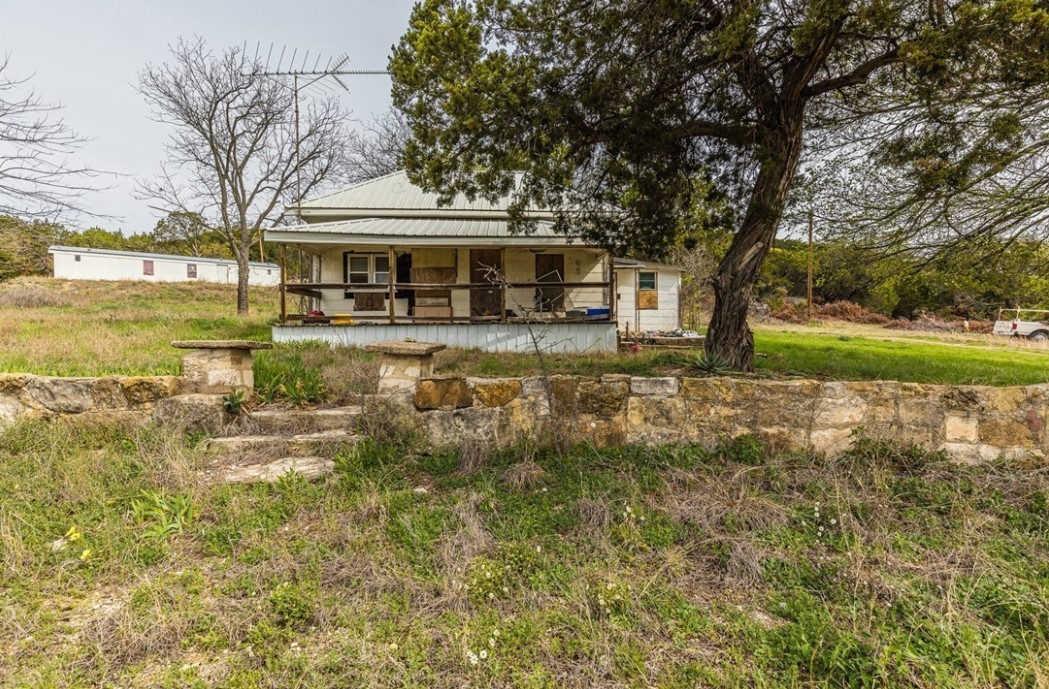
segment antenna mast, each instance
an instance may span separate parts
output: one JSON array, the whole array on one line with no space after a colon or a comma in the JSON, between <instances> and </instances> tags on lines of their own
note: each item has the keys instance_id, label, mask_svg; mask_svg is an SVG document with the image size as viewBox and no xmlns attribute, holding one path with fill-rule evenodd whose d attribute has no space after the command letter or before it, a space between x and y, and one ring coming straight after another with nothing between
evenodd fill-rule
<instances>
[{"instance_id":1,"label":"antenna mast","mask_svg":"<svg viewBox=\"0 0 1049 689\"><path fill-rule=\"evenodd\" d=\"M291 77L294 107L296 180L295 203L297 215L302 198L301 182L300 121L299 95L301 90L312 88L329 92L333 89L328 82L333 81L341 91L349 93L350 89L340 77L357 76L388 75L388 70L354 70L348 68L349 57L343 54L335 58L329 58L322 65L322 57L319 53L315 55L313 64L309 64L310 50L299 58L297 48L286 60L287 46L283 46L274 63L275 47L272 43L263 58L261 44L257 42L252 63L259 69L254 73L276 79L287 86L287 78ZM248 48L245 42L244 55L248 54Z\"/></svg>"}]
</instances>

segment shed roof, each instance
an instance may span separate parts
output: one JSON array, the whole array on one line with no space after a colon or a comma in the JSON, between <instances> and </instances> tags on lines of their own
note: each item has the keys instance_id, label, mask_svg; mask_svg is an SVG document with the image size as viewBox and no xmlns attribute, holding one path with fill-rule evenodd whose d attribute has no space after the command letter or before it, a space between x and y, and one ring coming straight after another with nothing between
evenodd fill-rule
<instances>
[{"instance_id":1,"label":"shed roof","mask_svg":"<svg viewBox=\"0 0 1049 689\"><path fill-rule=\"evenodd\" d=\"M158 260L174 260L179 262L199 264L203 263L236 266L236 260L176 255L142 252L135 252L95 248L75 247L55 245L48 248L49 252L59 252L145 259ZM256 262L250 262L248 266L271 269L279 268L277 264Z\"/></svg>"}]
</instances>

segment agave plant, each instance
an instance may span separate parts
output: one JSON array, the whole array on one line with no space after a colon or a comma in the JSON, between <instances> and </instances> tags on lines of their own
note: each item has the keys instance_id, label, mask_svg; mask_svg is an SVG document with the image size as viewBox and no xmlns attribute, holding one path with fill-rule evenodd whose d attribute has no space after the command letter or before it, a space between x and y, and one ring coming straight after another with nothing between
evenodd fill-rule
<instances>
[{"instance_id":1,"label":"agave plant","mask_svg":"<svg viewBox=\"0 0 1049 689\"><path fill-rule=\"evenodd\" d=\"M709 354L704 352L696 357L692 364L692 368L700 375L704 377L712 377L729 375L734 372L726 360L716 354Z\"/></svg>"}]
</instances>

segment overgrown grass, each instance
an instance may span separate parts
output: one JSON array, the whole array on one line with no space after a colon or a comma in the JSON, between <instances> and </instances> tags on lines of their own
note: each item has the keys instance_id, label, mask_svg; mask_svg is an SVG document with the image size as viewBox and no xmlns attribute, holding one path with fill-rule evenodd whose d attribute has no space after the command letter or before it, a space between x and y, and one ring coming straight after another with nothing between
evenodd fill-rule
<instances>
[{"instance_id":1,"label":"overgrown grass","mask_svg":"<svg viewBox=\"0 0 1049 689\"><path fill-rule=\"evenodd\" d=\"M247 318L236 317L232 286L184 283L84 282L39 279L0 284L0 372L25 372L54 375L177 374L181 352L169 346L174 339L270 339L269 322L277 312L276 290L259 288L252 293L253 315ZM755 337L759 374L772 377L795 376L853 380L876 379L934 383L1006 385L1038 384L1049 381L1049 349L1020 342L944 336L942 341L927 333L884 332L887 339L878 339L876 329L866 325L862 336L826 334L832 324L823 323L820 332L808 332L803 328L758 327ZM263 354L256 375L263 385L282 375L277 366L286 366L291 388L299 381L308 388L302 394L274 395L274 400L348 402L370 390L376 370L375 357L357 350L332 351L322 346L298 346ZM548 372L583 375L621 374L638 375L688 375L697 354L645 349L639 352L592 355L547 355L544 364ZM437 372L442 375L515 376L542 374L543 368L534 355L496 354L450 350L437 355ZM856 327L840 323L843 332L853 332Z\"/></svg>"},{"instance_id":2,"label":"overgrown grass","mask_svg":"<svg viewBox=\"0 0 1049 689\"><path fill-rule=\"evenodd\" d=\"M0 372L26 372L46 375L177 374L182 353L170 347L170 341L181 339L270 339L269 322L277 312L277 291L272 288L252 288L251 293L252 316L236 317L235 287L203 283L165 283L68 281L39 278L0 284Z\"/></svg>"},{"instance_id":3,"label":"overgrown grass","mask_svg":"<svg viewBox=\"0 0 1049 689\"><path fill-rule=\"evenodd\" d=\"M14 686L442 687L957 686L1044 687L1049 678L1049 468L1044 461L953 466L943 456L861 440L856 450L835 461L801 455L770 457L752 437L722 443L715 453L689 446L598 451L583 446L562 454L530 446L472 457L466 467L457 453L421 452L408 446L369 444L339 455L336 475L313 485L289 476L275 485L208 487L191 480L198 453L191 441L164 431L74 430L34 423L0 433L0 541L4 558L0 610L0 680Z\"/></svg>"}]
</instances>

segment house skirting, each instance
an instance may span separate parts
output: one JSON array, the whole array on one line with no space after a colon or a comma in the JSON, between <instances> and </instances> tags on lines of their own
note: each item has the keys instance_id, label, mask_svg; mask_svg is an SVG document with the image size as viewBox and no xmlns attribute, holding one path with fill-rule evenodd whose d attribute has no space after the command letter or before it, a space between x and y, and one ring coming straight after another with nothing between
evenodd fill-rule
<instances>
[{"instance_id":1,"label":"house skirting","mask_svg":"<svg viewBox=\"0 0 1049 689\"><path fill-rule=\"evenodd\" d=\"M364 346L378 342L412 339L419 342L442 343L454 348L473 349L490 352L535 352L536 341L542 351L552 353L604 353L617 351L616 323L606 322L587 323L532 323L469 324L465 323L431 324L362 324L350 326L315 325L273 325L272 336L275 343L318 341L334 346Z\"/></svg>"}]
</instances>

